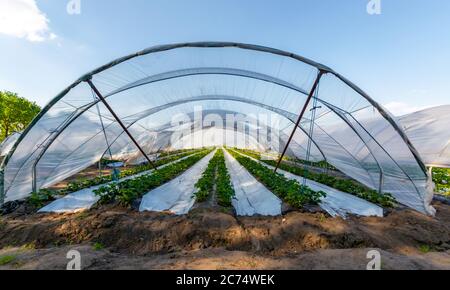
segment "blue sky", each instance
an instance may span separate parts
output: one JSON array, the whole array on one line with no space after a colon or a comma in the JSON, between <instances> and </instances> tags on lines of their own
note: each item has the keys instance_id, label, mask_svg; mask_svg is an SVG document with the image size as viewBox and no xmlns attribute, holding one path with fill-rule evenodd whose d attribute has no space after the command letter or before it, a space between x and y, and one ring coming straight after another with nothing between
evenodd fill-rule
<instances>
[{"instance_id":1,"label":"blue sky","mask_svg":"<svg viewBox=\"0 0 450 290\"><path fill-rule=\"evenodd\" d=\"M398 115L425 107L450 103L450 75L447 70L450 66L450 0L381 0L381 15L369 15L365 9L369 0L293 0L289 1L251 0L81 0L81 15L69 15L66 10L67 0L0 0L0 90L11 90L43 106L64 88L86 72L116 58L154 45L178 42L207 40L244 42L264 45L291 51L327 65L344 75ZM31 11L39 16L34 18L36 23L27 19L30 14L15 16L26 8L31 6Z\"/></svg>"}]
</instances>

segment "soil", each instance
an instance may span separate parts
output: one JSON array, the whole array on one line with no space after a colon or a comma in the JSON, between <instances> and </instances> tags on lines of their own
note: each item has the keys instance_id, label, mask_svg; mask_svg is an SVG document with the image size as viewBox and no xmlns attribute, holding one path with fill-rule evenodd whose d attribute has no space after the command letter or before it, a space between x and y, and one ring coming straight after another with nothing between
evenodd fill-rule
<instances>
[{"instance_id":1,"label":"soil","mask_svg":"<svg viewBox=\"0 0 450 290\"><path fill-rule=\"evenodd\" d=\"M166 213L147 212L143 213L113 205L104 206L77 214L32 214L24 209L0 218L0 257L10 255L14 259L0 269L65 269L67 264L66 253L71 249L78 249L82 255L83 269L365 269L369 260L365 257L369 249L377 249L381 252L383 269L450 269L450 206L438 202L433 205L438 209L436 217L432 218L408 209L392 210L385 218L369 217L351 217L346 220L328 217L322 213L291 211L280 217L235 217L232 213L215 208L197 207L186 216L176 216Z\"/></svg>"}]
</instances>

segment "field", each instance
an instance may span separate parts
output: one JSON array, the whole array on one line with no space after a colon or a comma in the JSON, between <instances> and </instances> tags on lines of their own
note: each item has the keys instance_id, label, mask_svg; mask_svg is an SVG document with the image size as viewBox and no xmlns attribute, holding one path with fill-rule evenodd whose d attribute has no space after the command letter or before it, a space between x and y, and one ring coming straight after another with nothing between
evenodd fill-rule
<instances>
[{"instance_id":1,"label":"field","mask_svg":"<svg viewBox=\"0 0 450 290\"><path fill-rule=\"evenodd\" d=\"M225 148L205 148L199 150L166 154L156 161L160 170L154 171L146 165L129 167L122 171L119 181L111 182L111 177L104 173L101 177L89 175L90 169L80 175L82 179L73 178L49 190L37 193L4 213L0 220L0 269L65 269L67 262L66 253L75 248L83 256L83 269L365 269L368 262L366 255L371 248L381 251L383 269L450 269L450 209L448 205L436 201L437 217L432 218L401 206L389 194L383 196L337 174L328 175L312 170L306 171L292 162L283 162L282 169L323 183L378 205L384 209L385 217L361 216L347 213L345 218L332 216L319 204L328 193L314 190L270 169L271 161L261 161L256 152ZM39 214L37 210L60 198L96 187L91 194L99 198L90 209L75 212ZM140 211L140 202L159 193L158 202L170 195L160 190L163 185L175 190L172 194L179 194L178 199L163 202L173 202L160 210ZM280 212L272 208L269 215L263 214L267 205L252 203L262 193L254 188L264 189L267 197L280 202ZM174 214L182 203L187 214ZM149 207L161 207L160 202ZM192 205L185 203L193 199Z\"/></svg>"}]
</instances>

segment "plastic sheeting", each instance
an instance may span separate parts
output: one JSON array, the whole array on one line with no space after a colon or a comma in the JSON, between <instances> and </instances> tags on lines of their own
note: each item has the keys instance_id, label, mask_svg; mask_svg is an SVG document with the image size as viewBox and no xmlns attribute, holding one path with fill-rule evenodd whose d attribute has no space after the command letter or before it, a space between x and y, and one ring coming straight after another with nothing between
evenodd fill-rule
<instances>
[{"instance_id":1,"label":"plastic sheeting","mask_svg":"<svg viewBox=\"0 0 450 290\"><path fill-rule=\"evenodd\" d=\"M229 172L235 193L235 197L232 201L232 204L235 209L237 215L242 216L252 216L257 215L274 216L281 215L281 207L282 201L259 182L225 150L225 159L227 168Z\"/></svg>"},{"instance_id":2,"label":"plastic sheeting","mask_svg":"<svg viewBox=\"0 0 450 290\"><path fill-rule=\"evenodd\" d=\"M321 199L320 206L332 216L340 216L344 218L349 214L364 216L374 216L383 217L383 208L355 196L316 182L308 179L306 179L306 185L315 191L324 191L328 195ZM286 178L296 180L302 185L304 181L304 178L286 171L280 169L276 172L283 174ZM274 167L246 155L236 152L238 153L252 159L269 168L274 169Z\"/></svg>"},{"instance_id":3,"label":"plastic sheeting","mask_svg":"<svg viewBox=\"0 0 450 290\"><path fill-rule=\"evenodd\" d=\"M7 137L0 145L0 157L3 157L7 155L11 150L16 142L19 138L21 134L16 132Z\"/></svg>"},{"instance_id":4,"label":"plastic sheeting","mask_svg":"<svg viewBox=\"0 0 450 290\"><path fill-rule=\"evenodd\" d=\"M182 174L174 179L155 189L146 194L142 199L139 210L142 212L145 211L154 211L158 212L167 211L177 215L182 215L187 214L194 204L195 202L195 196L194 194L197 190L195 185L202 175L216 151L215 150L209 154Z\"/></svg>"},{"instance_id":5,"label":"plastic sheeting","mask_svg":"<svg viewBox=\"0 0 450 290\"><path fill-rule=\"evenodd\" d=\"M445 105L424 110L401 117L398 120L413 144L420 154L425 163L429 166L440 167L450 167L450 105Z\"/></svg>"},{"instance_id":6,"label":"plastic sheeting","mask_svg":"<svg viewBox=\"0 0 450 290\"><path fill-rule=\"evenodd\" d=\"M105 185L109 184L114 182L108 183L83 189L79 191L71 193L61 198L56 200L44 207L37 212L42 213L70 213L77 212L89 209L96 203L98 202L99 198L94 192L96 190ZM153 170L149 170L135 175L126 177L119 180L119 182L138 177L144 175L149 174L153 172ZM163 165L157 168L163 168L169 165L183 160L193 155L189 155L169 163Z\"/></svg>"},{"instance_id":7,"label":"plastic sheeting","mask_svg":"<svg viewBox=\"0 0 450 290\"><path fill-rule=\"evenodd\" d=\"M27 197L36 185L36 189L48 187L92 165L110 150L112 155L137 160L141 157L137 149L93 91L86 81L90 79L146 153L153 154L176 143L183 145L177 129L197 126L201 121L196 120L196 107L201 106L204 110L222 117L228 113L242 114L246 117L271 114L279 118L279 122L258 124L254 128L269 127L271 132L277 132L277 137L259 143L268 150L282 151L309 94L313 93L318 106L309 105L287 153L291 157L306 158L308 140L312 140L311 160L328 162L349 176L371 188L392 193L399 202L424 213L434 214L429 203L433 195L426 169L420 157L392 116L360 89L328 67L294 54L270 48L238 43L203 42L159 46L116 60L82 77L59 95L47 106L27 129L0 168L0 202L15 200ZM173 124L174 116L181 115L195 118L180 125ZM310 135L311 111L315 111L314 130ZM321 75L316 91L312 92L312 86ZM247 125L242 132L249 131Z\"/></svg>"}]
</instances>

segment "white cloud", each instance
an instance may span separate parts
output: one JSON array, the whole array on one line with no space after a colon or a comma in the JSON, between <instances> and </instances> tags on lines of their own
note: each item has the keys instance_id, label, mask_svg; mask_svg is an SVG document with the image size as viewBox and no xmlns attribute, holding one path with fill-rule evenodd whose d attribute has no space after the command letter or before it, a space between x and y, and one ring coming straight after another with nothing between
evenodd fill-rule
<instances>
[{"instance_id":1,"label":"white cloud","mask_svg":"<svg viewBox=\"0 0 450 290\"><path fill-rule=\"evenodd\" d=\"M47 17L38 7L35 0L0 0L0 34L4 34L15 37L24 38L32 42L41 42L47 40L54 40L57 36L49 30L49 20Z\"/></svg>"},{"instance_id":2,"label":"white cloud","mask_svg":"<svg viewBox=\"0 0 450 290\"><path fill-rule=\"evenodd\" d=\"M423 110L434 106L416 106L409 104L401 102L391 102L384 105L384 107L390 111L393 115L397 116L401 116L415 112Z\"/></svg>"}]
</instances>

